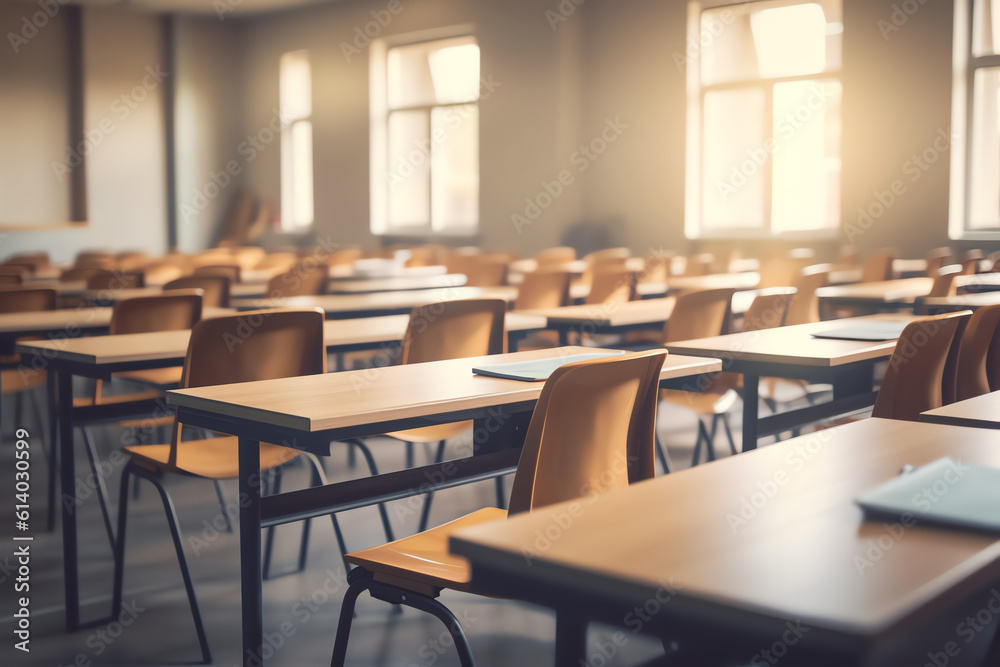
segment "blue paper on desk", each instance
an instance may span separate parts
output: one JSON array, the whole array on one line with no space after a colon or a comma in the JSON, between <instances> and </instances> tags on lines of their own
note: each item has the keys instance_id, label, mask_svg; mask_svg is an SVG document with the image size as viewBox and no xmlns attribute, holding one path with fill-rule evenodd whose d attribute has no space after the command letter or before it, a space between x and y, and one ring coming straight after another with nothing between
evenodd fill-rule
<instances>
[{"instance_id":1,"label":"blue paper on desk","mask_svg":"<svg viewBox=\"0 0 1000 667\"><path fill-rule=\"evenodd\" d=\"M869 513L898 520L911 517L917 522L995 532L1000 532L1000 469L963 464L949 457L945 457L894 478L861 495L856 502Z\"/></svg>"},{"instance_id":2,"label":"blue paper on desk","mask_svg":"<svg viewBox=\"0 0 1000 667\"><path fill-rule=\"evenodd\" d=\"M873 321L871 322L862 322L839 328L812 333L811 336L815 338L869 341L885 341L898 339L908 322L892 321Z\"/></svg>"},{"instance_id":3,"label":"blue paper on desk","mask_svg":"<svg viewBox=\"0 0 1000 667\"><path fill-rule=\"evenodd\" d=\"M473 374L529 382L544 381L558 368L564 365L575 362L622 355L625 351L606 351L602 352L585 353L535 360L482 366L473 368Z\"/></svg>"}]
</instances>

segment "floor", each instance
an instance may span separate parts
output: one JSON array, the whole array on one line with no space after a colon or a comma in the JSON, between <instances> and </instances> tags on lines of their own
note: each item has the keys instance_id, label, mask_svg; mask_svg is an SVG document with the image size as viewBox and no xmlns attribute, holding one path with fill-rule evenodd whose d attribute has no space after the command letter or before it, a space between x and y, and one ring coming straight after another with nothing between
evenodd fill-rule
<instances>
[{"instance_id":1,"label":"floor","mask_svg":"<svg viewBox=\"0 0 1000 667\"><path fill-rule=\"evenodd\" d=\"M1 664L40 667L107 665L191 665L201 660L163 510L154 489L147 484L130 507L123 618L68 635L63 629L61 532L44 532L44 477L48 469L41 453L42 432L30 417L17 418L6 398L3 407L4 446L0 450L0 498L5 499L0 514L2 525L13 526L13 448L8 434L16 427L27 427L31 433L33 486L31 501L31 633L30 655L12 649L14 599L9 593L16 573L10 545L0 551L0 588L4 605L0 610ZM318 520L313 526L307 571L264 582L266 655L267 667L329 665L342 593L346 589L345 574L328 520ZM239 566L237 533L227 533L211 482L174 476L166 482L181 521L185 545L213 652L214 665L240 665ZM497 667L553 664L554 615L546 610L510 601L488 599L446 591L441 598L462 620L478 664ZM397 665L419 667L459 664L441 623L413 609L395 613L389 605L363 596L359 603L348 653L349 666ZM89 497L80 508L83 619L98 619L109 612L112 559L95 496ZM678 467L688 467L696 434L695 414L681 407L662 404L657 429ZM609 646L610 628L594 627L589 634L592 666L637 664L663 653L659 642L635 635L609 659L603 659L599 647ZM443 522L495 501L492 481L441 492L433 504L432 522ZM375 508L367 508L339 515L350 549L378 544L383 537ZM401 501L388 506L397 537L415 532L421 504ZM404 463L402 443L379 437L371 442L382 470L400 469ZM299 526L280 527L275 564L295 562ZM347 467L346 446L334 442L326 466L330 479L343 479L362 474ZM121 429L102 427L95 430L104 461L117 461L112 455L123 435ZM293 467L285 477L286 490L306 482L306 467ZM81 460L77 484L86 484L91 474ZM224 484L231 504L237 495L234 480ZM117 469L106 480L117 500ZM739 406L732 413L733 433L739 438ZM724 457L729 451L720 433L718 451ZM417 447L417 463L430 454Z\"/></svg>"}]
</instances>

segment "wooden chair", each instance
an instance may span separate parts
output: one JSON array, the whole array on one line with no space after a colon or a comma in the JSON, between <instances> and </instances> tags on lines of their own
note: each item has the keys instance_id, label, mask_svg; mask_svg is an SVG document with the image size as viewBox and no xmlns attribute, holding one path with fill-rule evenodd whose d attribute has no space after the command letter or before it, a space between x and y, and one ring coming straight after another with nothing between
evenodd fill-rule
<instances>
[{"instance_id":1,"label":"wooden chair","mask_svg":"<svg viewBox=\"0 0 1000 667\"><path fill-rule=\"evenodd\" d=\"M829 265L818 265L803 269L794 283L795 294L788 306L785 322L788 325L812 323L820 321L819 299L816 291L827 284L829 279Z\"/></svg>"},{"instance_id":2,"label":"wooden chair","mask_svg":"<svg viewBox=\"0 0 1000 667\"><path fill-rule=\"evenodd\" d=\"M176 264L157 260L141 268L135 269L132 272L143 275L143 285L163 285L171 281L184 276L186 272L184 268Z\"/></svg>"},{"instance_id":3,"label":"wooden chair","mask_svg":"<svg viewBox=\"0 0 1000 667\"><path fill-rule=\"evenodd\" d=\"M5 286L19 286L23 284L23 279L21 273L9 273L0 271L0 285Z\"/></svg>"},{"instance_id":4,"label":"wooden chair","mask_svg":"<svg viewBox=\"0 0 1000 667\"><path fill-rule=\"evenodd\" d=\"M956 389L956 400L964 400L992 391L1000 379L996 372L1000 370L1000 305L981 307L975 310L969 319L960 341Z\"/></svg>"},{"instance_id":5,"label":"wooden chair","mask_svg":"<svg viewBox=\"0 0 1000 667\"><path fill-rule=\"evenodd\" d=\"M546 248L535 255L536 266L536 270L544 270L563 269L568 264L576 260L577 254L574 248L565 246Z\"/></svg>"},{"instance_id":6,"label":"wooden chair","mask_svg":"<svg viewBox=\"0 0 1000 667\"><path fill-rule=\"evenodd\" d=\"M667 282L670 276L674 253L667 251L658 251L648 255L644 259L644 267L640 277L640 283L663 283Z\"/></svg>"},{"instance_id":7,"label":"wooden chair","mask_svg":"<svg viewBox=\"0 0 1000 667\"><path fill-rule=\"evenodd\" d=\"M195 268L191 275L194 276L224 276L229 280L231 285L240 282L241 274L241 267L237 264L211 264L209 265L199 266Z\"/></svg>"},{"instance_id":8,"label":"wooden chair","mask_svg":"<svg viewBox=\"0 0 1000 667\"><path fill-rule=\"evenodd\" d=\"M275 299L298 296L307 296L325 294L329 278L328 265L324 263L316 263L310 264L302 263L294 266L287 271L275 276L268 281L266 294L270 298Z\"/></svg>"},{"instance_id":9,"label":"wooden chair","mask_svg":"<svg viewBox=\"0 0 1000 667\"><path fill-rule=\"evenodd\" d=\"M328 266L353 265L355 261L362 258L364 252L359 248L340 248L331 252L330 256L327 261Z\"/></svg>"},{"instance_id":10,"label":"wooden chair","mask_svg":"<svg viewBox=\"0 0 1000 667\"><path fill-rule=\"evenodd\" d=\"M208 276L188 276L175 279L163 285L163 291L198 289L202 290L203 296L203 308L230 308L230 280L224 276Z\"/></svg>"},{"instance_id":11,"label":"wooden chair","mask_svg":"<svg viewBox=\"0 0 1000 667\"><path fill-rule=\"evenodd\" d=\"M78 268L74 267L69 269L64 270L60 273L59 282L87 282L93 276L105 275L111 273L107 270L102 268L90 267Z\"/></svg>"},{"instance_id":12,"label":"wooden chair","mask_svg":"<svg viewBox=\"0 0 1000 667\"><path fill-rule=\"evenodd\" d=\"M507 305L503 299L460 299L429 304L412 310L400 349L398 364L407 364L506 353L505 316ZM446 441L469 430L473 426L470 420L392 432L387 435L406 442L406 466L413 467L413 444L438 442L434 461L441 462L444 456ZM348 441L363 453L372 475L379 474L367 446L359 439ZM421 513L420 530L426 528L433 494L428 494ZM380 507L387 536L390 540L392 532L384 508ZM498 492L501 487L498 477Z\"/></svg>"},{"instance_id":13,"label":"wooden chair","mask_svg":"<svg viewBox=\"0 0 1000 667\"><path fill-rule=\"evenodd\" d=\"M506 284L509 261L507 254L476 255L469 266L470 271L467 275L467 285L482 287L496 287Z\"/></svg>"},{"instance_id":14,"label":"wooden chair","mask_svg":"<svg viewBox=\"0 0 1000 667\"><path fill-rule=\"evenodd\" d=\"M296 253L287 251L283 252L275 252L267 254L254 268L262 270L273 269L277 272L284 272L289 270L299 262L299 258Z\"/></svg>"},{"instance_id":15,"label":"wooden chair","mask_svg":"<svg viewBox=\"0 0 1000 667\"><path fill-rule=\"evenodd\" d=\"M686 276L699 276L711 274L713 270L713 265L715 261L714 255L710 253L702 253L686 259L684 274Z\"/></svg>"},{"instance_id":16,"label":"wooden chair","mask_svg":"<svg viewBox=\"0 0 1000 667\"><path fill-rule=\"evenodd\" d=\"M404 605L433 614L447 626L464 667L473 665L472 651L457 618L436 599L444 588L474 593L467 561L448 552L448 539L455 531L523 512L540 510L556 503L625 487L629 483L654 477L653 449L658 378L666 353L663 349L569 364L557 369L544 384L529 424L512 489L508 511L498 508L485 508L431 530L381 546L349 554L345 560L358 566L348 574L350 585L343 601L331 665L344 666L356 600L365 589L373 597L390 603Z\"/></svg>"},{"instance_id":17,"label":"wooden chair","mask_svg":"<svg viewBox=\"0 0 1000 667\"><path fill-rule=\"evenodd\" d=\"M851 266L855 266L859 264L859 255L857 247L849 244L841 246L838 251L837 263L842 265Z\"/></svg>"},{"instance_id":18,"label":"wooden chair","mask_svg":"<svg viewBox=\"0 0 1000 667\"><path fill-rule=\"evenodd\" d=\"M36 273L41 269L45 269L51 266L50 258L47 252L33 252L29 253L20 253L10 257L3 262L3 266L17 266L24 267L30 275Z\"/></svg>"},{"instance_id":19,"label":"wooden chair","mask_svg":"<svg viewBox=\"0 0 1000 667\"><path fill-rule=\"evenodd\" d=\"M955 284L955 279L957 275L962 275L964 270L961 266L955 265L951 265L940 268L934 278L928 297L942 297L957 295L957 288Z\"/></svg>"},{"instance_id":20,"label":"wooden chair","mask_svg":"<svg viewBox=\"0 0 1000 667\"><path fill-rule=\"evenodd\" d=\"M183 386L187 388L322 373L326 371L326 355L323 337L324 314L320 309L276 309L202 320L193 328L184 366ZM238 438L231 436L194 440L182 440L183 424L175 421L170 444L128 446L123 449L130 457L122 472L112 609L115 617L121 612L129 481L133 477L146 480L155 486L161 497L184 582L204 661L210 664L211 656L184 550L175 510L162 480L166 475L175 474L217 481L236 478L238 474ZM260 446L261 471L276 470L297 456L304 456L313 466L313 483L326 483L319 461L311 454L263 442ZM260 323L249 337L242 333L247 319L259 318ZM338 541L342 550L346 551L336 518L332 516ZM268 534L265 562L269 565L273 531ZM306 551L301 549L298 566L304 567ZM241 340L239 345L231 345L230 339ZM309 532L303 528L303 544Z\"/></svg>"},{"instance_id":21,"label":"wooden chair","mask_svg":"<svg viewBox=\"0 0 1000 667\"><path fill-rule=\"evenodd\" d=\"M144 287L144 275L140 273L127 273L119 271L110 271L102 270L98 273L92 274L87 280L87 290L106 290L127 289Z\"/></svg>"},{"instance_id":22,"label":"wooden chair","mask_svg":"<svg viewBox=\"0 0 1000 667\"><path fill-rule=\"evenodd\" d=\"M863 264L861 282L878 282L892 279L894 275L893 262L899 253L893 248L882 248L871 252L866 256Z\"/></svg>"},{"instance_id":23,"label":"wooden chair","mask_svg":"<svg viewBox=\"0 0 1000 667\"><path fill-rule=\"evenodd\" d=\"M973 249L962 252L959 257L959 264L962 266L961 275L975 275L979 270L979 265L984 256L982 249Z\"/></svg>"},{"instance_id":24,"label":"wooden chair","mask_svg":"<svg viewBox=\"0 0 1000 667\"><path fill-rule=\"evenodd\" d=\"M917 421L920 413L952 402L955 398L960 339L971 313L963 311L919 319L906 326L896 344L872 412L872 417Z\"/></svg>"},{"instance_id":25,"label":"wooden chair","mask_svg":"<svg viewBox=\"0 0 1000 667\"><path fill-rule=\"evenodd\" d=\"M662 339L665 344L686 340L717 336L728 332L732 299L735 289L714 289L685 292L678 296L673 310L663 330ZM733 454L736 450L726 414L738 397L735 391L736 379L732 374L721 374L700 392L672 389L661 389L660 394L661 399L694 410L698 416L698 436L691 465L696 465L699 459L702 440L706 441L706 457L710 461L715 459L714 440L719 421L723 423ZM673 469L666 451L657 438L657 452L665 472ZM706 428L701 416L712 416L711 432Z\"/></svg>"},{"instance_id":26,"label":"wooden chair","mask_svg":"<svg viewBox=\"0 0 1000 667\"><path fill-rule=\"evenodd\" d=\"M262 248L255 246L241 246L230 249L234 261L239 264L242 270L251 270L265 258L267 252Z\"/></svg>"},{"instance_id":27,"label":"wooden chair","mask_svg":"<svg viewBox=\"0 0 1000 667\"><path fill-rule=\"evenodd\" d=\"M570 299L569 290L571 274L565 271L536 271L526 274L518 288L518 293L514 306L514 310L546 309L569 305Z\"/></svg>"},{"instance_id":28,"label":"wooden chair","mask_svg":"<svg viewBox=\"0 0 1000 667\"><path fill-rule=\"evenodd\" d=\"M2 264L0 267L0 276L14 276L20 281L16 284L19 284L33 273L28 266L20 264Z\"/></svg>"},{"instance_id":29,"label":"wooden chair","mask_svg":"<svg viewBox=\"0 0 1000 667\"><path fill-rule=\"evenodd\" d=\"M46 384L47 377L46 370L41 370L24 373L17 366L21 360L19 353L10 355L0 355L0 364L9 368L0 369L0 385L4 396L15 395L14 420L15 424L23 423L24 406L26 398L30 399L36 419L42 424L40 401L31 391ZM6 314L54 310L57 304L57 292L51 289L22 289L17 288L0 290L0 314ZM49 455L49 464L54 466L54 459ZM29 336L18 340L30 340ZM50 435L50 439L54 440L54 436Z\"/></svg>"},{"instance_id":30,"label":"wooden chair","mask_svg":"<svg viewBox=\"0 0 1000 667\"><path fill-rule=\"evenodd\" d=\"M636 296L636 286L638 279L636 272L621 269L596 272L593 276L590 289L585 300L585 304L603 304L618 303L635 300Z\"/></svg>"},{"instance_id":31,"label":"wooden chair","mask_svg":"<svg viewBox=\"0 0 1000 667\"><path fill-rule=\"evenodd\" d=\"M951 247L939 247L931 250L927 253L926 258L927 263L926 276L933 278L938 275L937 271L947 265L952 253Z\"/></svg>"}]
</instances>

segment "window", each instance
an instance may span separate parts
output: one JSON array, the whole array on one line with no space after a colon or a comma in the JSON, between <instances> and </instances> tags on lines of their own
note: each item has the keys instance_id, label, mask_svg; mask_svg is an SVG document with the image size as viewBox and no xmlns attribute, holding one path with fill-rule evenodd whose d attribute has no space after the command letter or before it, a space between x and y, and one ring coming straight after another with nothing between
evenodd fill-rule
<instances>
[{"instance_id":1,"label":"window","mask_svg":"<svg viewBox=\"0 0 1000 667\"><path fill-rule=\"evenodd\" d=\"M689 238L834 235L840 224L841 37L842 29L840 0L797 2L782 0L743 3L725 6L720 1L689 2L689 42L700 45L696 56L687 59L688 123L686 179L686 233Z\"/></svg>"},{"instance_id":2,"label":"window","mask_svg":"<svg viewBox=\"0 0 1000 667\"><path fill-rule=\"evenodd\" d=\"M314 217L313 178L313 150L311 113L312 109L311 70L308 51L296 51L282 55L280 62L280 75L281 151L281 229L287 232L299 231L312 225Z\"/></svg>"},{"instance_id":3,"label":"window","mask_svg":"<svg viewBox=\"0 0 1000 667\"><path fill-rule=\"evenodd\" d=\"M952 163L949 231L952 238L981 239L1000 239L1000 111L1000 0L955 0L954 78L952 127L951 137L964 137L964 141L955 141L952 145Z\"/></svg>"},{"instance_id":4,"label":"window","mask_svg":"<svg viewBox=\"0 0 1000 667\"><path fill-rule=\"evenodd\" d=\"M372 44L371 93L371 224L373 233L468 234L476 231L478 224L479 184L479 129L478 108L480 73L479 48L474 38L468 35L391 46L383 40Z\"/></svg>"}]
</instances>

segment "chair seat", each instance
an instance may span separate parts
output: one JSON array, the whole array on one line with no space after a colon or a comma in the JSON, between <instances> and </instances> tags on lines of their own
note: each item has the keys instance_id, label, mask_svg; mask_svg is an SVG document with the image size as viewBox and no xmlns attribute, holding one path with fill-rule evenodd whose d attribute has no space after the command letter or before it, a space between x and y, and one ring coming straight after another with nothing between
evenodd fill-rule
<instances>
[{"instance_id":1,"label":"chair seat","mask_svg":"<svg viewBox=\"0 0 1000 667\"><path fill-rule=\"evenodd\" d=\"M115 422L115 425L122 428L131 429L143 430L160 427L171 427L174 423L175 418L173 414L161 415L163 416L128 419Z\"/></svg>"},{"instance_id":2,"label":"chair seat","mask_svg":"<svg viewBox=\"0 0 1000 667\"><path fill-rule=\"evenodd\" d=\"M176 465L169 465L170 444L129 446L122 448L135 458L136 463L151 470L173 472L211 479L229 479L238 477L238 438L234 436L216 438L184 441L178 444ZM261 442L260 449L261 470L273 468L293 459L300 453L296 450Z\"/></svg>"},{"instance_id":3,"label":"chair seat","mask_svg":"<svg viewBox=\"0 0 1000 667\"><path fill-rule=\"evenodd\" d=\"M439 424L425 427L393 432L384 434L404 441L418 443L431 443L449 439L465 432L473 427L473 421L463 421L463 422Z\"/></svg>"},{"instance_id":4,"label":"chair seat","mask_svg":"<svg viewBox=\"0 0 1000 667\"><path fill-rule=\"evenodd\" d=\"M135 401L154 400L162 395L154 389L149 391L139 392L101 397L100 404L104 405L124 403ZM73 407L86 407L95 405L94 396L80 396L73 398Z\"/></svg>"},{"instance_id":5,"label":"chair seat","mask_svg":"<svg viewBox=\"0 0 1000 667\"><path fill-rule=\"evenodd\" d=\"M379 546L347 554L344 559L371 572L375 580L433 596L438 592L434 589L446 588L468 592L471 584L470 569L466 558L450 554L448 543L450 536L458 530L488 522L507 518L506 510L491 507L482 509L432 529Z\"/></svg>"},{"instance_id":6,"label":"chair seat","mask_svg":"<svg viewBox=\"0 0 1000 667\"><path fill-rule=\"evenodd\" d=\"M179 387L181 382L183 369L180 365L176 367L172 367L120 372L113 375L114 379L120 379L147 385L151 385L162 389Z\"/></svg>"},{"instance_id":7,"label":"chair seat","mask_svg":"<svg viewBox=\"0 0 1000 667\"><path fill-rule=\"evenodd\" d=\"M22 374L17 367L0 371L0 387L2 387L2 394L7 395L29 390L45 384L47 377L45 371L34 372L26 375Z\"/></svg>"},{"instance_id":8,"label":"chair seat","mask_svg":"<svg viewBox=\"0 0 1000 667\"><path fill-rule=\"evenodd\" d=\"M724 392L718 393L710 391L706 392L695 392L672 389L661 389L660 395L662 399L683 407L689 408L700 415L710 415L726 413L734 404L739 395L732 389L728 389Z\"/></svg>"}]
</instances>

